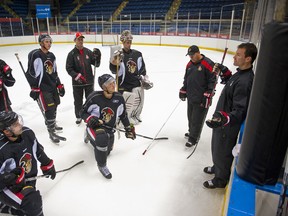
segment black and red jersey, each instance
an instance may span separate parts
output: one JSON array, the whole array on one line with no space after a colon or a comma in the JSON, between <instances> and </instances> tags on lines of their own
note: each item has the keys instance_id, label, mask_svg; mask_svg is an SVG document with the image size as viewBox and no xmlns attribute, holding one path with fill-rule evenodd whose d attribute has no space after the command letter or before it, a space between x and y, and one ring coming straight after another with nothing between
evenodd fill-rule
<instances>
[{"instance_id":1,"label":"black and red jersey","mask_svg":"<svg viewBox=\"0 0 288 216\"><path fill-rule=\"evenodd\" d=\"M122 61L118 69L118 75L119 79L118 83L118 88L120 92L127 91L131 92L133 88L141 86L140 79L140 75L146 76L146 70L145 63L143 58L142 53L137 50L133 49L131 49L127 52L123 49L122 48L124 56ZM117 74L117 66L110 63L110 69L113 74Z\"/></svg>"},{"instance_id":2,"label":"black and red jersey","mask_svg":"<svg viewBox=\"0 0 288 216\"><path fill-rule=\"evenodd\" d=\"M213 73L214 62L205 56L206 55L201 54L202 58L199 62L195 63L190 60L187 65L184 77L183 85L182 89L187 91L186 92L188 101L190 103L200 104L202 101L204 92L212 93L213 89L215 85L216 79L215 73Z\"/></svg>"},{"instance_id":3,"label":"black and red jersey","mask_svg":"<svg viewBox=\"0 0 288 216\"><path fill-rule=\"evenodd\" d=\"M55 55L51 52L45 53L40 49L36 49L32 51L31 51L28 56L28 68L26 74L25 74L27 79L29 83L32 88L40 88L41 91L52 92L54 92L58 85L61 84L60 79L59 79L57 70L56 61Z\"/></svg>"},{"instance_id":4,"label":"black and red jersey","mask_svg":"<svg viewBox=\"0 0 288 216\"><path fill-rule=\"evenodd\" d=\"M44 147L39 143L35 136L34 132L29 128L24 126L23 131L21 135L17 140L13 142L8 139L4 134L0 133L0 173L9 172L17 167L23 167L25 171L25 178L36 176L38 172L38 166L37 161L39 161L42 165L46 165L50 162L50 158L46 155L44 151Z\"/></svg>"}]
</instances>

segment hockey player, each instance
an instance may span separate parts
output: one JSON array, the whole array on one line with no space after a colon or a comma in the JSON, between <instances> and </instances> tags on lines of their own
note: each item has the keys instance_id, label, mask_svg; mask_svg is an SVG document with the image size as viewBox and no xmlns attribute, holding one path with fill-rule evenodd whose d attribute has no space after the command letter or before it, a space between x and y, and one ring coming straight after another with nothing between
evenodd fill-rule
<instances>
[{"instance_id":1,"label":"hockey player","mask_svg":"<svg viewBox=\"0 0 288 216\"><path fill-rule=\"evenodd\" d=\"M5 111L12 110L11 106L11 102L8 95L8 90L7 92L6 86L9 87L13 86L15 82L15 80L13 76L12 75L12 70L9 65L7 65L1 58L0 60L0 111Z\"/></svg>"},{"instance_id":2,"label":"hockey player","mask_svg":"<svg viewBox=\"0 0 288 216\"><path fill-rule=\"evenodd\" d=\"M115 91L115 80L112 76L108 74L104 74L98 78L98 82L103 91L95 91L89 95L80 113L82 118L84 119L87 124L87 128L86 129L88 137L94 149L95 158L97 162L98 168L101 173L105 178L110 179L113 177L106 165L107 157L113 148L114 140L114 128L117 120L120 119L124 126L126 131L125 136L134 140L136 138L135 129L129 122L126 111L125 102L121 94Z\"/></svg>"},{"instance_id":3,"label":"hockey player","mask_svg":"<svg viewBox=\"0 0 288 216\"><path fill-rule=\"evenodd\" d=\"M83 46L83 39L85 38L80 32L76 32L74 40L75 46L69 53L67 57L66 64L66 69L68 73L72 78L72 82L74 102L74 107L76 119L76 124L79 125L82 119L81 118L79 112L81 110L83 103L83 94L85 91L85 98L87 99L88 95L94 90L94 78L95 74L92 71L91 64L95 67L99 67L101 60L101 53L99 49L95 48L94 47L93 52L87 48Z\"/></svg>"},{"instance_id":4,"label":"hockey player","mask_svg":"<svg viewBox=\"0 0 288 216\"><path fill-rule=\"evenodd\" d=\"M56 59L53 53L49 51L51 47L52 43L52 39L48 34L39 35L38 41L41 47L40 49L36 49L30 52L28 56L28 68L26 73L26 77L31 87L30 97L37 102L45 119L45 124L46 124L51 141L58 144L61 140L65 142L66 138L60 136L55 133L57 131L62 131L63 128L56 125L56 119L57 107L60 103L60 99L59 96L63 97L65 93L64 85L61 82L58 76L57 68L56 63Z\"/></svg>"},{"instance_id":5,"label":"hockey player","mask_svg":"<svg viewBox=\"0 0 288 216\"><path fill-rule=\"evenodd\" d=\"M0 212L14 215L43 216L42 203L42 198L38 189L36 191L36 180L32 181L25 181L25 178L37 176L38 170L38 161L41 165L40 167L44 175L49 175L53 180L56 176L55 168L51 159L45 154L43 146L38 141L34 133L30 128L23 126L23 120L21 116L12 111L2 111L0 114Z\"/></svg>"},{"instance_id":6,"label":"hockey player","mask_svg":"<svg viewBox=\"0 0 288 216\"><path fill-rule=\"evenodd\" d=\"M204 187L211 189L218 188L225 188L230 178L231 167L233 160L232 150L236 143L240 128L246 116L254 77L253 67L253 63L257 56L257 47L252 43L243 43L238 46L234 59L234 66L238 66L237 72L230 77L230 75L225 73L219 75L226 84L221 93L212 119L206 121L207 126L213 129L211 144L213 166L205 167L203 171L209 174L215 174L214 178L203 183ZM219 68L223 71L224 66L219 64Z\"/></svg>"},{"instance_id":7,"label":"hockey player","mask_svg":"<svg viewBox=\"0 0 288 216\"><path fill-rule=\"evenodd\" d=\"M140 117L143 108L144 102L144 89L149 89L153 87L153 83L149 81L148 75L146 75L146 69L142 53L137 50L131 48L132 40L133 38L129 30L124 30L121 35L120 40L123 44L123 49L119 50L114 53L114 57L110 62L110 71L114 74L119 78L118 83L118 88L119 92L123 95L126 104L128 117L131 123L136 124L142 121Z\"/></svg>"}]
</instances>

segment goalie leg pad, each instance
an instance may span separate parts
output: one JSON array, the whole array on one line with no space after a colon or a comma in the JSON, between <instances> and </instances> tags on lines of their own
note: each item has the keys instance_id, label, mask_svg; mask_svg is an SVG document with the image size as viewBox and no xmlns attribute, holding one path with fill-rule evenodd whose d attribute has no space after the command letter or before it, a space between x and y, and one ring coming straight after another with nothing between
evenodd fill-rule
<instances>
[{"instance_id":1,"label":"goalie leg pad","mask_svg":"<svg viewBox=\"0 0 288 216\"><path fill-rule=\"evenodd\" d=\"M133 106L132 117L136 118L139 122L140 118L140 116L142 112L144 104L144 89L140 87L135 87L137 88L133 88L132 91L135 95L134 103Z\"/></svg>"}]
</instances>

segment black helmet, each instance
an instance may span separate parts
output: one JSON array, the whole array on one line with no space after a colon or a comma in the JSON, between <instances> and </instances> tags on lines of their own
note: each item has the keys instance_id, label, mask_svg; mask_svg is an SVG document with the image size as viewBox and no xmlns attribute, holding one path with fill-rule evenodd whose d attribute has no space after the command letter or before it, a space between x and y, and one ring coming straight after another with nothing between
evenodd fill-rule
<instances>
[{"instance_id":1,"label":"black helmet","mask_svg":"<svg viewBox=\"0 0 288 216\"><path fill-rule=\"evenodd\" d=\"M38 41L40 43L46 39L47 39L51 40L51 44L52 42L52 37L51 39L50 35L46 34L41 34L40 36L39 34Z\"/></svg>"},{"instance_id":2,"label":"black helmet","mask_svg":"<svg viewBox=\"0 0 288 216\"><path fill-rule=\"evenodd\" d=\"M18 120L18 116L15 112L11 111L5 112L7 111L1 111L0 114L0 130L4 130L4 129L9 127Z\"/></svg>"},{"instance_id":3,"label":"black helmet","mask_svg":"<svg viewBox=\"0 0 288 216\"><path fill-rule=\"evenodd\" d=\"M98 82L99 86L103 89L103 83L104 85L107 81L112 80L114 81L115 79L109 74L104 74L98 77Z\"/></svg>"}]
</instances>

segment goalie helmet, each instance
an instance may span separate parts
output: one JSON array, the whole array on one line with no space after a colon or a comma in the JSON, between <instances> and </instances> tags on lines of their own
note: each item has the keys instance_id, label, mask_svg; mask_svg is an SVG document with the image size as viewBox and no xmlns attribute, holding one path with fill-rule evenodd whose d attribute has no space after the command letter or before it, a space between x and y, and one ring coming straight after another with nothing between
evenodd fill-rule
<instances>
[{"instance_id":1,"label":"goalie helmet","mask_svg":"<svg viewBox=\"0 0 288 216\"><path fill-rule=\"evenodd\" d=\"M5 112L7 111L3 111L1 112L0 113L0 129L1 131L4 130L4 129L9 127L18 120L18 116L15 112L11 111Z\"/></svg>"},{"instance_id":2,"label":"goalie helmet","mask_svg":"<svg viewBox=\"0 0 288 216\"><path fill-rule=\"evenodd\" d=\"M40 36L39 34L38 41L39 43L43 42L45 40L50 40L52 44L52 39L50 35L46 34L41 34Z\"/></svg>"},{"instance_id":3,"label":"goalie helmet","mask_svg":"<svg viewBox=\"0 0 288 216\"><path fill-rule=\"evenodd\" d=\"M104 74L98 77L98 82L99 86L103 89L103 86L108 84L113 81L114 83L115 79L109 74Z\"/></svg>"},{"instance_id":4,"label":"goalie helmet","mask_svg":"<svg viewBox=\"0 0 288 216\"><path fill-rule=\"evenodd\" d=\"M133 37L130 31L128 30L124 30L121 35L120 38L120 40L122 43L128 40L132 41L133 39Z\"/></svg>"}]
</instances>

